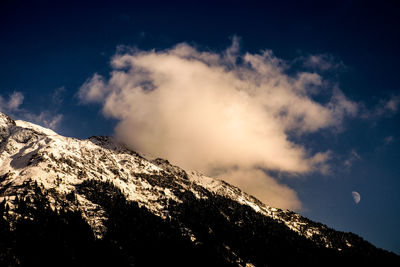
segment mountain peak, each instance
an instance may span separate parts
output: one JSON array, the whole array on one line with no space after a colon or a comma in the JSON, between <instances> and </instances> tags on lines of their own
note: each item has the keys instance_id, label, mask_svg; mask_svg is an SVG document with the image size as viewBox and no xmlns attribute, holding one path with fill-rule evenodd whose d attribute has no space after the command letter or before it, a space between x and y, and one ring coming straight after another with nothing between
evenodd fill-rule
<instances>
[{"instance_id":1,"label":"mountain peak","mask_svg":"<svg viewBox=\"0 0 400 267\"><path fill-rule=\"evenodd\" d=\"M13 123L13 119L12 119L8 116L1 112L0 113L0 120L1 124L4 123L10 124L15 124L15 122Z\"/></svg>"}]
</instances>

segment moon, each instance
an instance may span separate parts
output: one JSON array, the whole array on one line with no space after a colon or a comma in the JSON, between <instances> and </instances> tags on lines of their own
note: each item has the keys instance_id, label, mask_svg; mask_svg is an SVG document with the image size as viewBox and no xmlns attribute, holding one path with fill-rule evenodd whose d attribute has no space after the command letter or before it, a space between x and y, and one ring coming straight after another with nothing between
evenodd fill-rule
<instances>
[{"instance_id":1,"label":"moon","mask_svg":"<svg viewBox=\"0 0 400 267\"><path fill-rule=\"evenodd\" d=\"M357 204L360 202L361 198L360 194L358 192L354 191L352 191L352 194L354 202Z\"/></svg>"}]
</instances>

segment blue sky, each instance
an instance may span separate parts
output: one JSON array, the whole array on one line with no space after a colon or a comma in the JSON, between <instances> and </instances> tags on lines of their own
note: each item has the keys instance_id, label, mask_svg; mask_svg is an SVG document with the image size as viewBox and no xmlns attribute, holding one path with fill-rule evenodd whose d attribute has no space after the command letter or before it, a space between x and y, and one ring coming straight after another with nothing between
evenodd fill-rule
<instances>
[{"instance_id":1,"label":"blue sky","mask_svg":"<svg viewBox=\"0 0 400 267\"><path fill-rule=\"evenodd\" d=\"M303 148L307 155L301 155L295 158L309 167L303 170L299 164L292 168L286 162L269 160L267 154L265 161L249 160L253 151L247 150L249 157L240 158L236 161L224 159L217 153L213 153L220 169L228 169L235 164L237 172L228 171L232 177L250 175L245 179L231 181L253 185L258 178L265 186L276 187L280 197L293 198L302 206L297 208L303 215L339 230L357 233L375 245L400 253L400 182L399 178L400 148L399 106L400 94L398 69L400 40L399 5L394 1L377 2L359 1L283 1L261 4L256 1L221 1L215 3L204 1L178 2L122 1L73 3L60 1L3 1L0 5L0 109L15 118L29 120L56 129L60 134L81 138L97 135L118 135L134 147L165 155L184 165L216 173L207 167L180 160L179 151L171 151L171 140L154 135L168 151L149 148L143 138L158 129L139 127L137 121L144 117L126 116L115 106L111 106L112 111L102 112L111 92L120 92L126 89L110 84L111 71L139 75L135 70L141 55L154 56L157 60L177 54L176 44L185 43L185 47L194 50L182 57L183 64L196 62L217 68L224 67L234 76L239 74L231 69L248 73L249 83L255 86L254 68L247 67L245 55L260 56L265 50L272 51L272 57L263 57L263 64L272 68L271 77L286 81L299 78L299 73L317 74L319 78L312 76L313 89L307 85L305 96L312 104L320 104L335 117L330 123L313 124L318 116L310 113L308 130L285 120L271 119L270 123L283 124L280 137L288 139L288 144ZM151 114L170 103L167 97L161 99L154 105L140 105L135 98L123 102L131 113L134 107ZM223 57L236 41L238 46L234 49L235 61L230 66L224 58L215 63L194 53L204 52ZM121 56L128 55L131 62L122 70L110 64L115 53ZM254 135L251 130L243 132L241 143L247 144L249 138L267 147L272 144ZM222 132L227 128L216 128L215 132L204 132L209 139L195 139L206 144L219 141L218 129ZM244 122L238 119L232 120L250 128L254 126L248 122L263 117L253 109ZM152 78L149 85L157 87L151 93L164 91L167 86ZM95 99L89 97L88 92L94 92L95 88L102 88L104 94ZM193 95L186 100L194 101L202 89L193 83ZM329 102L339 89L346 101ZM319 153L329 152L318 164L310 159ZM261 91L255 103L270 104ZM361 200L357 205L353 200L351 191L360 192ZM172 132L174 136L179 135L186 120L178 120L178 132ZM102 84L91 83L96 72ZM157 65L146 65L147 71L155 72ZM192 145L190 137L186 143L178 142L179 145ZM80 95L84 84L91 85ZM172 123L168 120L159 122L167 126ZM208 77L210 68L200 74ZM294 88L291 84L286 90L293 93ZM180 97L167 90L174 99ZM162 69L163 75L173 75ZM235 99L229 95L224 101ZM242 118L239 111L234 118ZM301 98L295 98L297 107ZM200 154L192 160L199 161ZM186 70L177 65L178 70ZM188 138L184 134L180 140Z\"/></svg>"}]
</instances>

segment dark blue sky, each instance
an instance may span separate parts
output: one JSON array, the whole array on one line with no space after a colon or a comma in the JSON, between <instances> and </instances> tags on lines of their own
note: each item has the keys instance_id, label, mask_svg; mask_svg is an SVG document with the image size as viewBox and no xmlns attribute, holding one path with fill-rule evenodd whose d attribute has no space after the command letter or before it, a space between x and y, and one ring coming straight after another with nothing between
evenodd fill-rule
<instances>
[{"instance_id":1,"label":"dark blue sky","mask_svg":"<svg viewBox=\"0 0 400 267\"><path fill-rule=\"evenodd\" d=\"M111 135L116 122L111 119L105 119L97 105L80 105L76 94L81 85L96 72L107 76L110 70L109 62L119 45L133 46L144 50L169 48L178 43L186 42L202 50L221 51L230 45L233 34L241 38L241 50L256 53L263 49L271 49L278 58L290 60L298 57L324 53L346 66L335 72L327 73L328 78L335 81L349 99L362 104L364 111L373 115L383 101L400 96L399 62L400 58L400 4L396 1L290 1L263 2L259 1L164 1L160 3L149 1L5 1L0 2L0 95L6 100L15 91L24 94L24 103L10 114L18 118L27 119L28 114L36 114L36 121L49 120L53 114L62 114L63 118L56 128L60 134L81 138L93 135ZM393 113L346 120L343 125L343 131L336 133L321 132L304 137L297 141L316 151L332 150L334 155L331 175L312 174L296 179L282 177L282 181L296 190L304 206L303 215L337 229L356 233L378 246L400 253L400 128L398 111ZM357 206L350 195L352 190L360 192L362 199ZM348 168L343 163L353 158Z\"/></svg>"}]
</instances>

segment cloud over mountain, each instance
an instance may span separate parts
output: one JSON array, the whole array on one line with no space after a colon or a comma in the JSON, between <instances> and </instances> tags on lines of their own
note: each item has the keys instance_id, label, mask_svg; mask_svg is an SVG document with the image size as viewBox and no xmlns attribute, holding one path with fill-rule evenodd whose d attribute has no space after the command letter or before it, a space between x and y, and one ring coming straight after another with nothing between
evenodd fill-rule
<instances>
[{"instance_id":1,"label":"cloud over mountain","mask_svg":"<svg viewBox=\"0 0 400 267\"><path fill-rule=\"evenodd\" d=\"M322 76L314 72L298 72L294 74L288 74L289 63L274 56L272 52L267 50L256 54L239 52L239 45L235 37L232 46L220 53L207 51L201 51L185 43L179 44L170 49L159 51L144 51L133 49L116 54L112 59L111 64L113 69L108 78L95 74L83 84L78 93L80 100L85 103L100 103L106 116L116 118L119 122L115 130L116 136L136 150L168 159L184 167L200 170L210 175L224 177L227 181L242 187L246 185L247 191L267 203L277 203L284 208L300 209L301 204L293 190L267 175L261 170L269 170L297 174L302 174L313 171L325 172L328 168L329 150L312 153L303 145L292 140L291 135L301 136L328 128L339 128L345 116L355 116L358 111L358 105L347 98L338 87L327 85ZM329 95L329 99L323 103L315 100L321 92Z\"/></svg>"}]
</instances>

